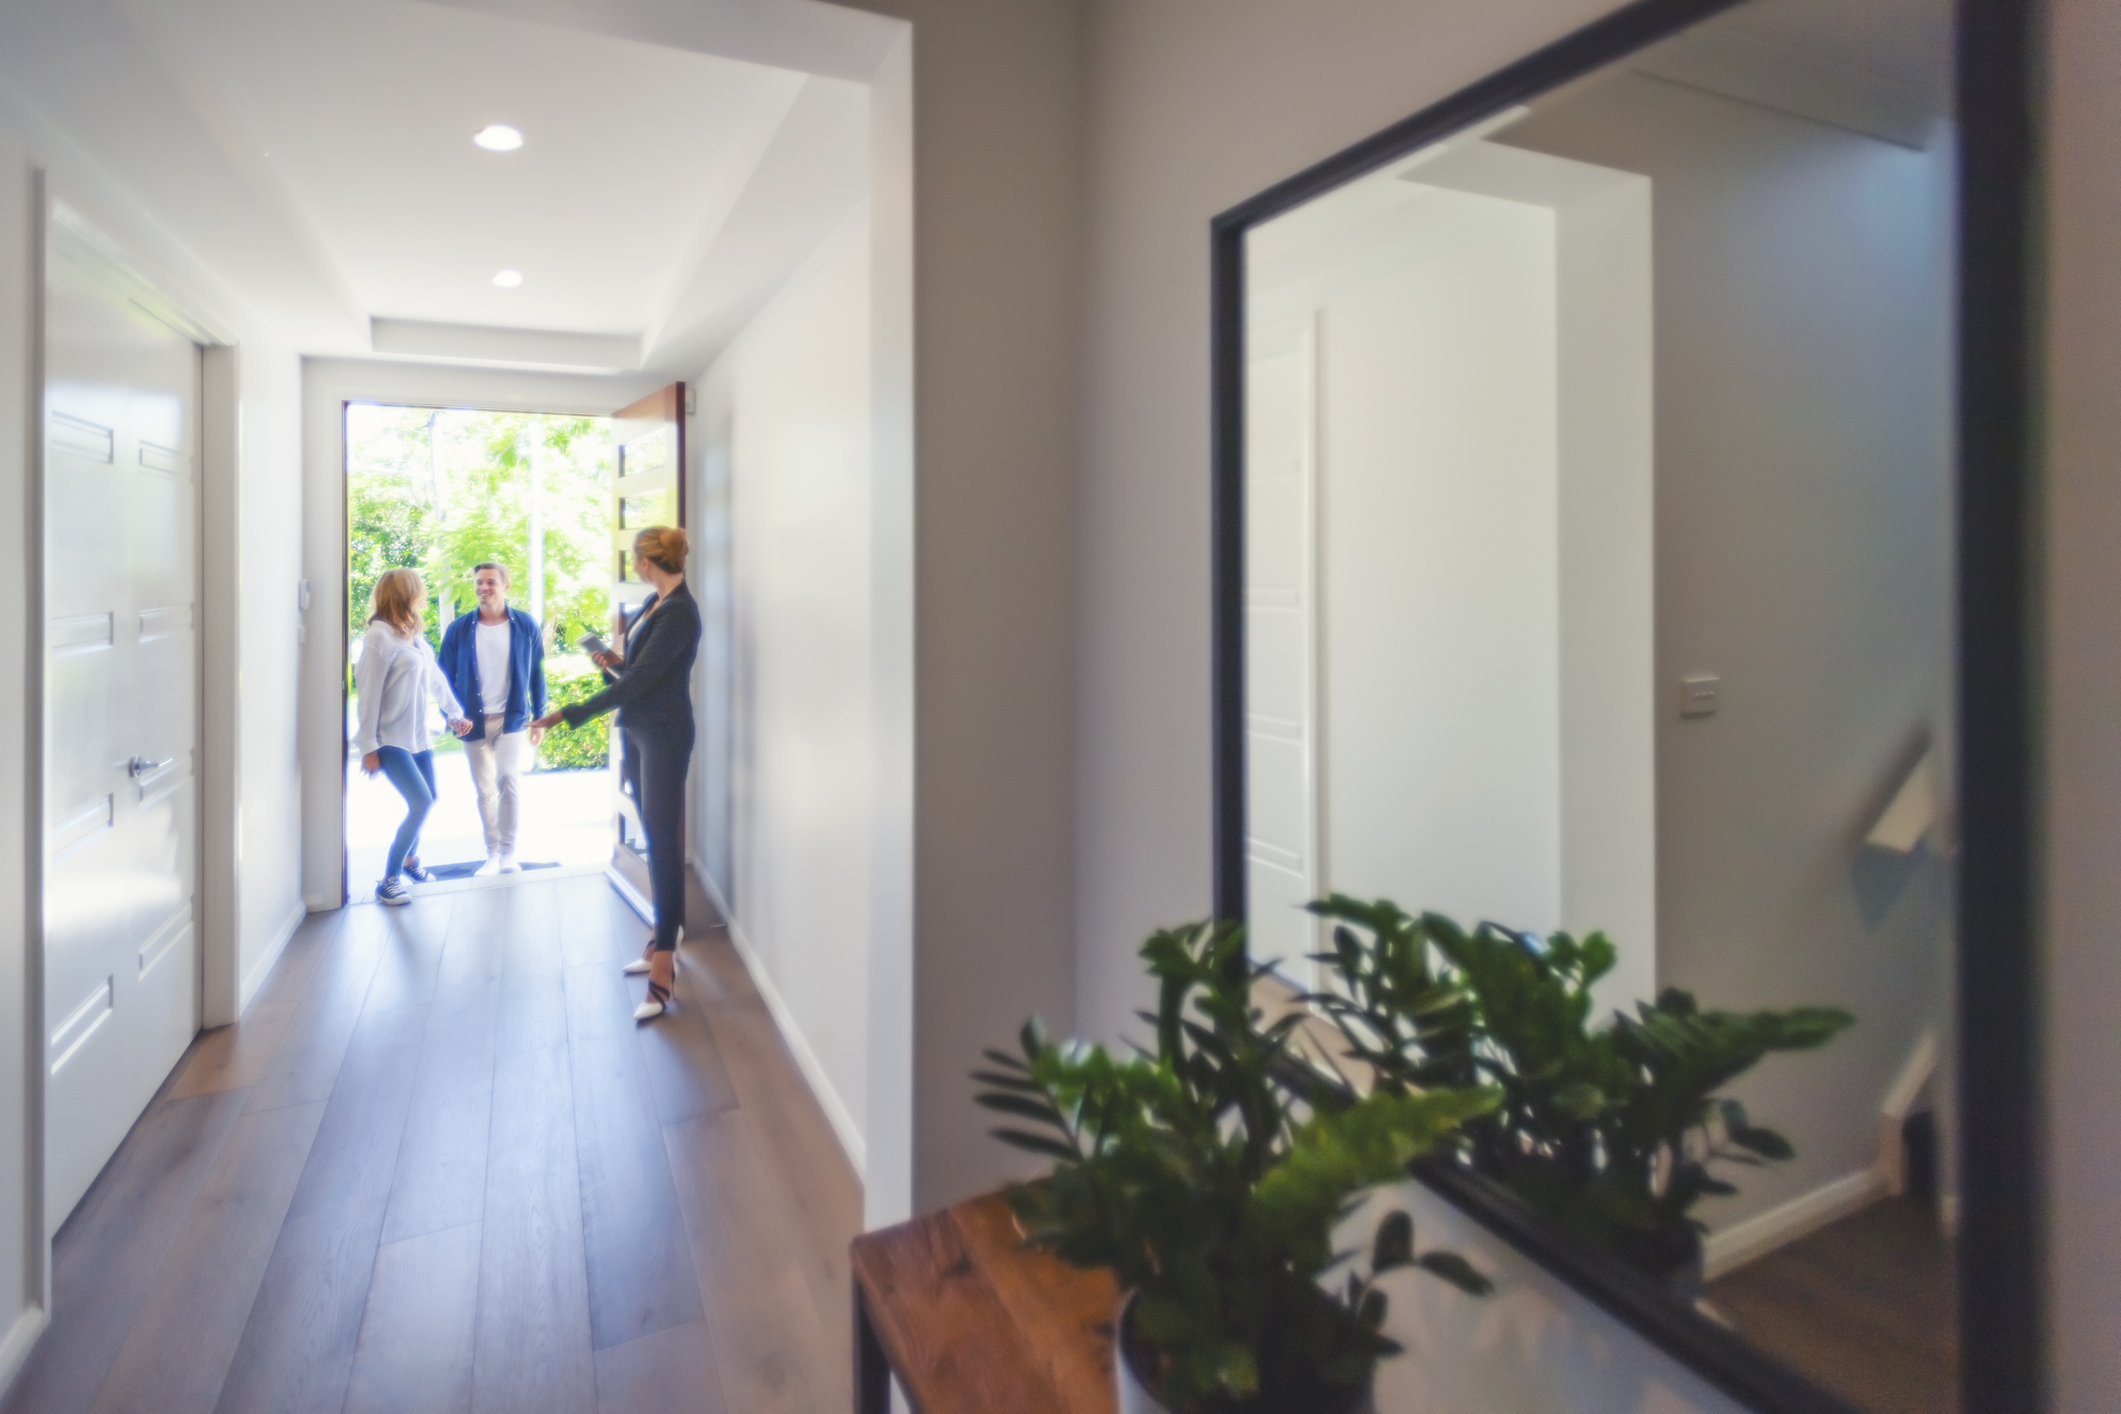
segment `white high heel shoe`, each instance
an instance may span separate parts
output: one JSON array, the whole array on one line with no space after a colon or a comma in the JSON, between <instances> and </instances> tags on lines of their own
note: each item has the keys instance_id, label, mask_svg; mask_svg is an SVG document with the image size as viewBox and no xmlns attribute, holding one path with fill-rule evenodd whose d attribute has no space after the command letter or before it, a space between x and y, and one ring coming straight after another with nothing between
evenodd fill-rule
<instances>
[{"instance_id":1,"label":"white high heel shoe","mask_svg":"<svg viewBox=\"0 0 2121 1414\"><path fill-rule=\"evenodd\" d=\"M637 1022L656 1018L663 1014L670 1004L670 992L654 983L650 982L645 1000L634 1010L633 1017Z\"/></svg>"},{"instance_id":2,"label":"white high heel shoe","mask_svg":"<svg viewBox=\"0 0 2121 1414\"><path fill-rule=\"evenodd\" d=\"M628 975L644 975L651 971L651 962L648 956L645 954L625 964L621 970ZM681 945L684 935L682 925L678 930L676 941ZM673 953L673 968L675 969L677 958Z\"/></svg>"}]
</instances>

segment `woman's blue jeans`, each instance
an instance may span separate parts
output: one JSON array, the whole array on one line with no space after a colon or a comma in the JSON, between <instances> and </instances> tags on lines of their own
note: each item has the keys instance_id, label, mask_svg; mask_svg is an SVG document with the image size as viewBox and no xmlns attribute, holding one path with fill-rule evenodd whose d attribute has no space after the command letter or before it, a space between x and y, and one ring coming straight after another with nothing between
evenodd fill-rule
<instances>
[{"instance_id":1,"label":"woman's blue jeans","mask_svg":"<svg viewBox=\"0 0 2121 1414\"><path fill-rule=\"evenodd\" d=\"M398 747L382 746L378 752L383 773L406 801L407 813L395 836L386 861L386 879L399 876L406 858L414 852L424 821L434 802L436 793L432 751L411 752Z\"/></svg>"}]
</instances>

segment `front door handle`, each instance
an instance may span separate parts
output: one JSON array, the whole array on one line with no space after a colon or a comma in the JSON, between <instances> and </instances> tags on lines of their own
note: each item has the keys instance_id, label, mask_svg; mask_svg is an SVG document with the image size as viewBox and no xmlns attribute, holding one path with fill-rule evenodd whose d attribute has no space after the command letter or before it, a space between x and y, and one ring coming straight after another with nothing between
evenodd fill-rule
<instances>
[{"instance_id":1,"label":"front door handle","mask_svg":"<svg viewBox=\"0 0 2121 1414\"><path fill-rule=\"evenodd\" d=\"M136 779L157 771L174 763L174 757L158 761L151 761L144 757L136 755L129 762L129 773Z\"/></svg>"}]
</instances>

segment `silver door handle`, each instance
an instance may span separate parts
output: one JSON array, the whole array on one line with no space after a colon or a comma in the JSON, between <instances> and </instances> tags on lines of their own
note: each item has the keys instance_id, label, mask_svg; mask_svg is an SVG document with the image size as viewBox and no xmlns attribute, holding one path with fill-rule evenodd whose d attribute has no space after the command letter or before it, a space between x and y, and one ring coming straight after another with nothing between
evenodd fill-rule
<instances>
[{"instance_id":1,"label":"silver door handle","mask_svg":"<svg viewBox=\"0 0 2121 1414\"><path fill-rule=\"evenodd\" d=\"M135 779L150 774L174 763L175 757L167 758L158 762L136 755L129 762L129 772Z\"/></svg>"}]
</instances>

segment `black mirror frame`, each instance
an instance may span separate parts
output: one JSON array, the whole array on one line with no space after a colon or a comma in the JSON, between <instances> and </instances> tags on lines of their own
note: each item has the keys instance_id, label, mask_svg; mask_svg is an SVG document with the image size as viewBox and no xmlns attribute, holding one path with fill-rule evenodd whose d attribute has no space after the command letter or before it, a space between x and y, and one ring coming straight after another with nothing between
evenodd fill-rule
<instances>
[{"instance_id":1,"label":"black mirror frame","mask_svg":"<svg viewBox=\"0 0 2121 1414\"><path fill-rule=\"evenodd\" d=\"M1957 0L1954 74L1959 133L1956 487L1960 857L1958 879L1959 1133L1982 1140L1961 1145L1958 1278L1961 1406L1965 1414L2035 1414L2046 1407L2040 1213L2042 1118L2036 909L2037 495L2033 449L2037 42L2043 32L2040 0ZM1243 581L1245 235L1250 228L1417 149L1743 2L1739 0L1639 0L1229 209L1211 222L1212 619L1214 902L1219 919L1246 917ZM1564 1237L1482 1182L1448 1166L1429 1166L1421 1177L1469 1214L1722 1391L1763 1414L1815 1414L1847 1407L1729 1332L1668 1300L1653 1285Z\"/></svg>"}]
</instances>

